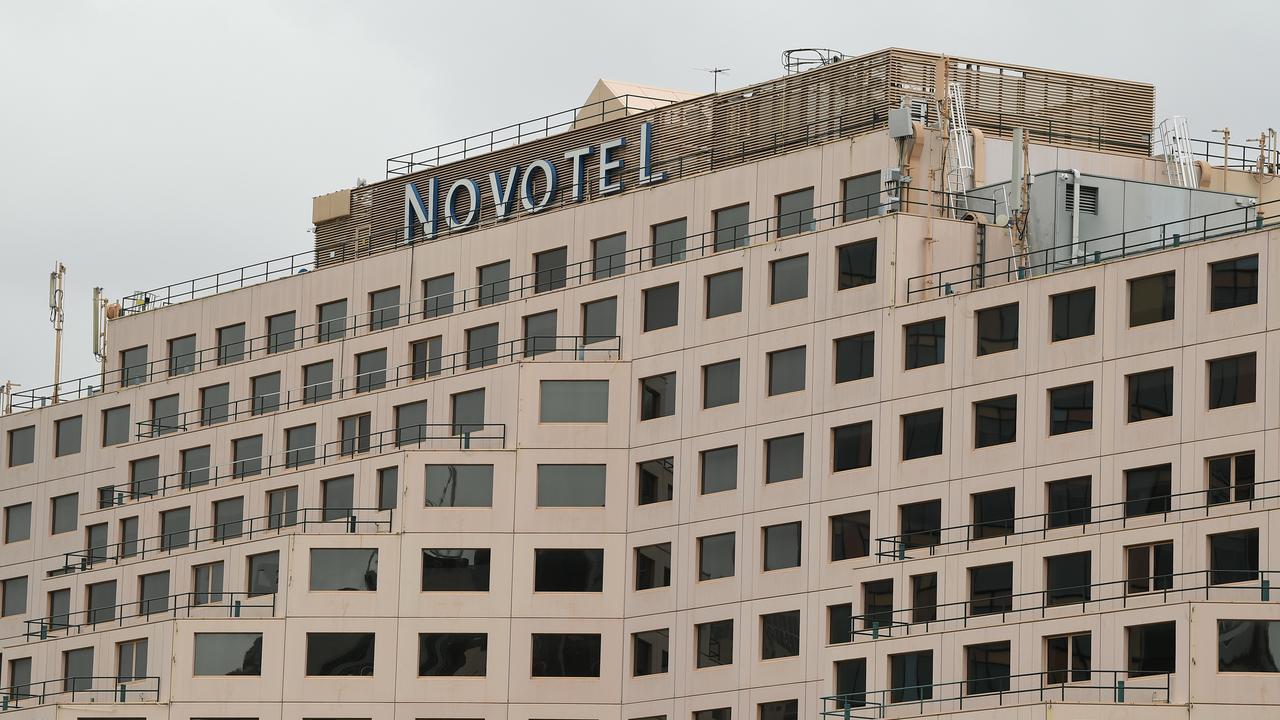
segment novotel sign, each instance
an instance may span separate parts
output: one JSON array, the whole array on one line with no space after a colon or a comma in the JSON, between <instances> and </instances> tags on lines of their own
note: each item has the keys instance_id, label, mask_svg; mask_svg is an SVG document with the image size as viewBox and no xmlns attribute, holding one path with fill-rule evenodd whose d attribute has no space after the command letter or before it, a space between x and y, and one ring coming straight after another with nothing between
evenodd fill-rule
<instances>
[{"instance_id":1,"label":"novotel sign","mask_svg":"<svg viewBox=\"0 0 1280 720\"><path fill-rule=\"evenodd\" d=\"M404 240L414 240L414 228L422 227L422 238L433 239L438 232L441 215L451 230L467 228L477 223L483 206L481 185L471 178L456 179L441 198L437 178L431 177L421 185L413 181L406 183L404 199ZM535 213L552 205L558 196L559 180L555 163L545 159L536 159L523 168L517 165L487 173L488 188L496 221L510 219L517 195L524 212ZM623 192L624 160L619 156L626 145L626 137L619 137L594 145L587 145L564 152L563 158L568 161L571 169L570 197L574 203L584 200L587 179L587 162L593 156L597 157L595 178L600 196ZM640 126L638 185L647 185L667 180L666 173L652 171L652 125L647 121Z\"/></svg>"}]
</instances>

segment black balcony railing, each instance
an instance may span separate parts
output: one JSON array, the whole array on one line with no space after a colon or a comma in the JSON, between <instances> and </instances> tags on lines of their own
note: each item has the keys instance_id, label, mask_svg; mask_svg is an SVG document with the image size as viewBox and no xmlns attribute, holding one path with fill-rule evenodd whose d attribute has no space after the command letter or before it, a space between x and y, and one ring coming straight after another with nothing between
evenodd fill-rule
<instances>
[{"instance_id":1,"label":"black balcony railing","mask_svg":"<svg viewBox=\"0 0 1280 720\"><path fill-rule=\"evenodd\" d=\"M245 611L268 609L270 617L276 614L276 594L252 595L246 592L210 591L206 592L187 592L100 607L25 621L26 629L23 636L28 640L41 640L125 625L127 620L188 617L219 617L240 618Z\"/></svg>"},{"instance_id":2,"label":"black balcony railing","mask_svg":"<svg viewBox=\"0 0 1280 720\"><path fill-rule=\"evenodd\" d=\"M121 678L113 676L69 676L55 679L39 681L0 688L0 711L9 711L33 707L54 702L78 703L85 702L125 703L130 702L158 702L160 698L159 687L159 677L149 676L130 678Z\"/></svg>"}]
</instances>

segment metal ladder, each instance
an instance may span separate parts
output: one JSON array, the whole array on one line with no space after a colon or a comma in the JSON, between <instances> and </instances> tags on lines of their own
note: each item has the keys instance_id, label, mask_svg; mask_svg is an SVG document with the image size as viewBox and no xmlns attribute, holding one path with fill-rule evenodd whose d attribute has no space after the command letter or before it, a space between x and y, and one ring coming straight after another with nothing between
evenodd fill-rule
<instances>
[{"instance_id":1,"label":"metal ladder","mask_svg":"<svg viewBox=\"0 0 1280 720\"><path fill-rule=\"evenodd\" d=\"M1166 176L1170 185L1187 188L1197 188L1196 170L1192 156L1186 118L1182 116L1173 116L1162 121L1157 128L1165 161Z\"/></svg>"},{"instance_id":2,"label":"metal ladder","mask_svg":"<svg viewBox=\"0 0 1280 720\"><path fill-rule=\"evenodd\" d=\"M948 82L949 124L947 187L954 202L952 209L955 217L959 217L967 207L966 193L969 188L973 172L972 145L972 135L967 124L963 90L958 82Z\"/></svg>"}]
</instances>

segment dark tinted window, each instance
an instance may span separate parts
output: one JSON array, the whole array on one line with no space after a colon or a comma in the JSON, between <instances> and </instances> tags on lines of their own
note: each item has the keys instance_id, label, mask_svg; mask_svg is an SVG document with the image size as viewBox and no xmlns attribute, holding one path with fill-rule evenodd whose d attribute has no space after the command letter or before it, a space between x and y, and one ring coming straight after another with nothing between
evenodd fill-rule
<instances>
[{"instance_id":1,"label":"dark tinted window","mask_svg":"<svg viewBox=\"0 0 1280 720\"><path fill-rule=\"evenodd\" d=\"M232 471L233 477L240 478L259 474L262 469L262 435L232 440L233 452L233 466Z\"/></svg>"},{"instance_id":2,"label":"dark tinted window","mask_svg":"<svg viewBox=\"0 0 1280 720\"><path fill-rule=\"evenodd\" d=\"M1046 638L1046 681L1051 684L1059 684L1067 682L1086 682L1091 678L1091 635L1087 632Z\"/></svg>"},{"instance_id":3,"label":"dark tinted window","mask_svg":"<svg viewBox=\"0 0 1280 720\"><path fill-rule=\"evenodd\" d=\"M878 627L888 628L893 620L893 579L883 579L862 583L862 625L864 629L874 629Z\"/></svg>"},{"instance_id":4,"label":"dark tinted window","mask_svg":"<svg viewBox=\"0 0 1280 720\"><path fill-rule=\"evenodd\" d=\"M1013 574L1013 563L1000 563L989 565L969 568L970 596L970 614L977 615L1004 612L1012 610Z\"/></svg>"},{"instance_id":5,"label":"dark tinted window","mask_svg":"<svg viewBox=\"0 0 1280 720\"><path fill-rule=\"evenodd\" d=\"M538 507L605 507L606 466L602 464L538 464L536 478L536 498Z\"/></svg>"},{"instance_id":6,"label":"dark tinted window","mask_svg":"<svg viewBox=\"0 0 1280 720\"><path fill-rule=\"evenodd\" d=\"M602 423L608 421L609 399L609 380L540 380L539 385L539 421L549 423Z\"/></svg>"},{"instance_id":7,"label":"dark tinted window","mask_svg":"<svg viewBox=\"0 0 1280 720\"><path fill-rule=\"evenodd\" d=\"M378 587L378 550L363 548L311 548L310 553L309 591L376 591Z\"/></svg>"},{"instance_id":8,"label":"dark tinted window","mask_svg":"<svg viewBox=\"0 0 1280 720\"><path fill-rule=\"evenodd\" d=\"M1210 583L1214 585L1256 581L1259 574L1259 533L1256 528L1209 535Z\"/></svg>"},{"instance_id":9,"label":"dark tinted window","mask_svg":"<svg viewBox=\"0 0 1280 720\"><path fill-rule=\"evenodd\" d=\"M59 534L76 530L78 526L78 493L73 493L55 497L51 499L51 534Z\"/></svg>"},{"instance_id":10,"label":"dark tinted window","mask_svg":"<svg viewBox=\"0 0 1280 720\"><path fill-rule=\"evenodd\" d=\"M1218 672L1269 673L1280 672L1280 620L1237 620L1219 619L1217 623L1218 635Z\"/></svg>"},{"instance_id":11,"label":"dark tinted window","mask_svg":"<svg viewBox=\"0 0 1280 720\"><path fill-rule=\"evenodd\" d=\"M200 633L194 634L194 666L193 675L198 676L260 676L261 672L263 633Z\"/></svg>"},{"instance_id":12,"label":"dark tinted window","mask_svg":"<svg viewBox=\"0 0 1280 720\"><path fill-rule=\"evenodd\" d=\"M800 610L793 610L761 615L761 659L766 660L800 655Z\"/></svg>"},{"instance_id":13,"label":"dark tinted window","mask_svg":"<svg viewBox=\"0 0 1280 720\"><path fill-rule=\"evenodd\" d=\"M647 420L674 415L676 396L676 373L671 373L644 378L640 381L641 403L640 420Z\"/></svg>"},{"instance_id":14,"label":"dark tinted window","mask_svg":"<svg viewBox=\"0 0 1280 720\"><path fill-rule=\"evenodd\" d=\"M770 265L771 278L770 293L770 304L776 304L799 299L807 297L808 254L772 261Z\"/></svg>"},{"instance_id":15,"label":"dark tinted window","mask_svg":"<svg viewBox=\"0 0 1280 720\"><path fill-rule=\"evenodd\" d=\"M799 521L764 527L763 529L764 549L764 557L763 570L768 571L801 566L801 547L802 525Z\"/></svg>"},{"instance_id":16,"label":"dark tinted window","mask_svg":"<svg viewBox=\"0 0 1280 720\"><path fill-rule=\"evenodd\" d=\"M325 342L344 338L346 333L347 300L343 299L317 306L317 341Z\"/></svg>"},{"instance_id":17,"label":"dark tinted window","mask_svg":"<svg viewBox=\"0 0 1280 720\"><path fill-rule=\"evenodd\" d=\"M977 345L976 354L980 356L1018 349L1018 326L1019 312L1017 302L996 307L978 310L976 314Z\"/></svg>"},{"instance_id":18,"label":"dark tinted window","mask_svg":"<svg viewBox=\"0 0 1280 720\"><path fill-rule=\"evenodd\" d=\"M279 587L279 552L269 552L248 557L248 596L269 594L277 592Z\"/></svg>"},{"instance_id":19,"label":"dark tinted window","mask_svg":"<svg viewBox=\"0 0 1280 720\"><path fill-rule=\"evenodd\" d=\"M453 274L447 274L424 280L424 317L428 318L451 314L454 310L454 296L455 280Z\"/></svg>"},{"instance_id":20,"label":"dark tinted window","mask_svg":"<svg viewBox=\"0 0 1280 720\"><path fill-rule=\"evenodd\" d=\"M600 677L600 634L548 634L534 633L531 638L531 654L532 660L531 673L533 677Z\"/></svg>"},{"instance_id":21,"label":"dark tinted window","mask_svg":"<svg viewBox=\"0 0 1280 720\"><path fill-rule=\"evenodd\" d=\"M130 413L130 406L126 405L102 411L103 428L102 443L104 447L123 443L128 441L129 435Z\"/></svg>"},{"instance_id":22,"label":"dark tinted window","mask_svg":"<svg viewBox=\"0 0 1280 720\"><path fill-rule=\"evenodd\" d=\"M1047 483L1048 504L1047 527L1054 528L1082 525L1091 522L1091 477L1076 477Z\"/></svg>"},{"instance_id":23,"label":"dark tinted window","mask_svg":"<svg viewBox=\"0 0 1280 720\"><path fill-rule=\"evenodd\" d=\"M268 352L275 353L294 349L295 343L296 315L293 311L266 318L267 320Z\"/></svg>"},{"instance_id":24,"label":"dark tinted window","mask_svg":"<svg viewBox=\"0 0 1280 720\"><path fill-rule=\"evenodd\" d=\"M966 667L966 680L964 690L965 694L970 695L1006 691L1010 689L1010 643L1006 641L973 645L965 647Z\"/></svg>"},{"instance_id":25,"label":"dark tinted window","mask_svg":"<svg viewBox=\"0 0 1280 720\"><path fill-rule=\"evenodd\" d=\"M425 501L426 507L490 507L492 503L493 465L433 465L426 465Z\"/></svg>"},{"instance_id":26,"label":"dark tinted window","mask_svg":"<svg viewBox=\"0 0 1280 720\"><path fill-rule=\"evenodd\" d=\"M496 364L499 358L499 326L497 322L483 326L467 329L466 336L467 368L471 369L480 368Z\"/></svg>"},{"instance_id":27,"label":"dark tinted window","mask_svg":"<svg viewBox=\"0 0 1280 720\"><path fill-rule=\"evenodd\" d=\"M698 538L698 581L704 581L733 576L735 572L735 536L733 532L725 533Z\"/></svg>"},{"instance_id":28,"label":"dark tinted window","mask_svg":"<svg viewBox=\"0 0 1280 720\"><path fill-rule=\"evenodd\" d=\"M485 388L480 388L474 390L453 394L451 398L452 412L452 426L453 434L458 435L482 431L484 426L485 408Z\"/></svg>"},{"instance_id":29,"label":"dark tinted window","mask_svg":"<svg viewBox=\"0 0 1280 720\"><path fill-rule=\"evenodd\" d=\"M972 536L976 539L1005 536L1014 532L1015 492L1013 487L972 494L973 521Z\"/></svg>"},{"instance_id":30,"label":"dark tinted window","mask_svg":"<svg viewBox=\"0 0 1280 720\"><path fill-rule=\"evenodd\" d=\"M635 548L636 573L635 582L635 591L671 586L671 543L659 543Z\"/></svg>"},{"instance_id":31,"label":"dark tinted window","mask_svg":"<svg viewBox=\"0 0 1280 720\"><path fill-rule=\"evenodd\" d=\"M1250 403L1256 400L1256 353L1249 353L1236 356L1211 360L1208 363L1209 389L1209 408L1212 409Z\"/></svg>"},{"instance_id":32,"label":"dark tinted window","mask_svg":"<svg viewBox=\"0 0 1280 720\"><path fill-rule=\"evenodd\" d=\"M902 441L902 460L908 460L942 454L943 430L943 409L936 409L903 415L901 419L903 436Z\"/></svg>"},{"instance_id":33,"label":"dark tinted window","mask_svg":"<svg viewBox=\"0 0 1280 720\"><path fill-rule=\"evenodd\" d=\"M1171 507L1171 464L1159 465L1125 470L1125 515L1129 517L1168 512Z\"/></svg>"},{"instance_id":34,"label":"dark tinted window","mask_svg":"<svg viewBox=\"0 0 1280 720\"><path fill-rule=\"evenodd\" d=\"M805 386L806 366L806 348L804 346L771 352L767 354L768 366L768 394L771 396L804 390Z\"/></svg>"},{"instance_id":35,"label":"dark tinted window","mask_svg":"<svg viewBox=\"0 0 1280 720\"><path fill-rule=\"evenodd\" d=\"M583 315L582 324L583 344L588 345L613 339L617 334L616 326L617 304L616 296L582 304L582 311Z\"/></svg>"},{"instance_id":36,"label":"dark tinted window","mask_svg":"<svg viewBox=\"0 0 1280 720\"><path fill-rule=\"evenodd\" d=\"M1093 382L1085 382L1049 390L1050 414L1050 435L1064 434L1092 429L1093 397Z\"/></svg>"},{"instance_id":37,"label":"dark tinted window","mask_svg":"<svg viewBox=\"0 0 1280 720\"><path fill-rule=\"evenodd\" d=\"M1207 505L1253 500L1255 496L1255 460L1253 452L1216 457L1207 459L1208 488Z\"/></svg>"},{"instance_id":38,"label":"dark tinted window","mask_svg":"<svg viewBox=\"0 0 1280 720\"><path fill-rule=\"evenodd\" d=\"M894 703L927 700L932 698L933 670L932 663L933 655L932 650L889 655L890 679L890 701Z\"/></svg>"},{"instance_id":39,"label":"dark tinted window","mask_svg":"<svg viewBox=\"0 0 1280 720\"><path fill-rule=\"evenodd\" d=\"M765 440L766 459L766 483L780 482L800 478L804 473L804 437L802 433L775 438Z\"/></svg>"},{"instance_id":40,"label":"dark tinted window","mask_svg":"<svg viewBox=\"0 0 1280 720\"><path fill-rule=\"evenodd\" d=\"M926 547L936 545L940 542L941 516L941 500L929 500L900 506L901 539L906 548Z\"/></svg>"},{"instance_id":41,"label":"dark tinted window","mask_svg":"<svg viewBox=\"0 0 1280 720\"><path fill-rule=\"evenodd\" d=\"M643 290L643 330L647 332L678 325L679 309L679 282Z\"/></svg>"},{"instance_id":42,"label":"dark tinted window","mask_svg":"<svg viewBox=\"0 0 1280 720\"><path fill-rule=\"evenodd\" d=\"M1059 605L1085 602L1091 599L1091 552L1080 552L1068 554L1046 557L1046 605Z\"/></svg>"},{"instance_id":43,"label":"dark tinted window","mask_svg":"<svg viewBox=\"0 0 1280 720\"><path fill-rule=\"evenodd\" d=\"M480 267L477 272L479 288L478 301L480 306L506 301L509 296L509 286L510 264L508 260Z\"/></svg>"},{"instance_id":44,"label":"dark tinted window","mask_svg":"<svg viewBox=\"0 0 1280 720\"><path fill-rule=\"evenodd\" d=\"M777 196L778 224L778 237L784 237L803 232L808 232L814 230L814 219L813 215L814 193L813 187Z\"/></svg>"},{"instance_id":45,"label":"dark tinted window","mask_svg":"<svg viewBox=\"0 0 1280 720\"><path fill-rule=\"evenodd\" d=\"M534 254L535 278L535 293L539 293L562 288L566 285L567 248L563 247Z\"/></svg>"},{"instance_id":46,"label":"dark tinted window","mask_svg":"<svg viewBox=\"0 0 1280 720\"><path fill-rule=\"evenodd\" d=\"M837 291L873 284L876 280L876 239L870 239L840 246L836 249L838 266Z\"/></svg>"},{"instance_id":47,"label":"dark tinted window","mask_svg":"<svg viewBox=\"0 0 1280 720\"><path fill-rule=\"evenodd\" d=\"M240 324L219 328L217 332L218 348L218 365L223 365L240 361L246 357L245 330L245 324Z\"/></svg>"},{"instance_id":48,"label":"dark tinted window","mask_svg":"<svg viewBox=\"0 0 1280 720\"><path fill-rule=\"evenodd\" d=\"M669 631L664 629L632 633L632 671L634 676L642 676L668 672L669 661Z\"/></svg>"},{"instance_id":49,"label":"dark tinted window","mask_svg":"<svg viewBox=\"0 0 1280 720\"><path fill-rule=\"evenodd\" d=\"M734 404L739 401L740 375L740 361L736 359L703 366L703 408L708 409L725 405Z\"/></svg>"},{"instance_id":50,"label":"dark tinted window","mask_svg":"<svg viewBox=\"0 0 1280 720\"><path fill-rule=\"evenodd\" d=\"M372 676L374 672L375 644L375 633L306 633L306 676Z\"/></svg>"},{"instance_id":51,"label":"dark tinted window","mask_svg":"<svg viewBox=\"0 0 1280 720\"><path fill-rule=\"evenodd\" d=\"M604 556L603 549L589 548L585 549L573 548L540 548L534 550L535 560L535 592L602 592Z\"/></svg>"},{"instance_id":52,"label":"dark tinted window","mask_svg":"<svg viewBox=\"0 0 1280 720\"><path fill-rule=\"evenodd\" d=\"M418 676L485 676L487 669L487 633L419 633Z\"/></svg>"},{"instance_id":53,"label":"dark tinted window","mask_svg":"<svg viewBox=\"0 0 1280 720\"><path fill-rule=\"evenodd\" d=\"M1052 316L1051 340L1055 342L1093 335L1095 331L1095 288L1087 288L1051 296Z\"/></svg>"},{"instance_id":54,"label":"dark tinted window","mask_svg":"<svg viewBox=\"0 0 1280 720\"><path fill-rule=\"evenodd\" d=\"M740 312L742 307L742 270L733 270L706 276L706 315L708 319Z\"/></svg>"},{"instance_id":55,"label":"dark tinted window","mask_svg":"<svg viewBox=\"0 0 1280 720\"><path fill-rule=\"evenodd\" d=\"M842 603L828 606L828 644L838 644L850 642L852 634L852 603Z\"/></svg>"},{"instance_id":56,"label":"dark tinted window","mask_svg":"<svg viewBox=\"0 0 1280 720\"><path fill-rule=\"evenodd\" d=\"M150 369L148 365L148 346L139 347L125 350L120 353L121 361L121 368L120 373L121 385L127 387L145 382L149 379ZM240 326L242 331L244 326Z\"/></svg>"},{"instance_id":57,"label":"dark tinted window","mask_svg":"<svg viewBox=\"0 0 1280 720\"><path fill-rule=\"evenodd\" d=\"M593 279L599 280L621 274L625 272L626 235L622 233L615 235L598 239L592 241L593 255Z\"/></svg>"},{"instance_id":58,"label":"dark tinted window","mask_svg":"<svg viewBox=\"0 0 1280 720\"><path fill-rule=\"evenodd\" d=\"M385 349L361 353L356 355L356 392L365 392L382 389L386 383L387 353Z\"/></svg>"},{"instance_id":59,"label":"dark tinted window","mask_svg":"<svg viewBox=\"0 0 1280 720\"><path fill-rule=\"evenodd\" d=\"M831 537L831 562L868 556L870 547L870 511L860 511L830 517Z\"/></svg>"},{"instance_id":60,"label":"dark tinted window","mask_svg":"<svg viewBox=\"0 0 1280 720\"><path fill-rule=\"evenodd\" d=\"M1129 327L1134 327L1173 319L1175 311L1175 275L1171 272L1129 280Z\"/></svg>"},{"instance_id":61,"label":"dark tinted window","mask_svg":"<svg viewBox=\"0 0 1280 720\"><path fill-rule=\"evenodd\" d=\"M1171 673L1176 670L1176 623L1172 622L1157 623L1127 627L1128 658L1127 669L1130 677Z\"/></svg>"},{"instance_id":62,"label":"dark tinted window","mask_svg":"<svg viewBox=\"0 0 1280 720\"><path fill-rule=\"evenodd\" d=\"M873 331L840 338L834 341L835 361L835 382L840 383L872 377L874 373L874 360L875 344Z\"/></svg>"},{"instance_id":63,"label":"dark tinted window","mask_svg":"<svg viewBox=\"0 0 1280 720\"><path fill-rule=\"evenodd\" d=\"M369 294L369 330L378 330L388 327L393 327L398 324L400 312L400 287L395 287L374 292Z\"/></svg>"},{"instance_id":64,"label":"dark tinted window","mask_svg":"<svg viewBox=\"0 0 1280 720\"><path fill-rule=\"evenodd\" d=\"M285 458L286 467L293 468L314 463L316 456L316 426L313 424L286 429L285 434L286 453Z\"/></svg>"},{"instance_id":65,"label":"dark tinted window","mask_svg":"<svg viewBox=\"0 0 1280 720\"><path fill-rule=\"evenodd\" d=\"M714 251L719 252L749 245L749 204L743 204L714 211L715 238Z\"/></svg>"},{"instance_id":66,"label":"dark tinted window","mask_svg":"<svg viewBox=\"0 0 1280 720\"><path fill-rule=\"evenodd\" d=\"M905 369L912 369L940 364L945 361L945 317L911 324L904 326L905 352Z\"/></svg>"},{"instance_id":67,"label":"dark tinted window","mask_svg":"<svg viewBox=\"0 0 1280 720\"><path fill-rule=\"evenodd\" d=\"M1173 412L1173 368L1157 370L1126 375L1128 399L1128 422L1135 422L1171 416Z\"/></svg>"},{"instance_id":68,"label":"dark tinted window","mask_svg":"<svg viewBox=\"0 0 1280 720\"><path fill-rule=\"evenodd\" d=\"M1210 264L1211 296L1211 311L1215 311L1256 304L1258 295L1258 255L1253 255Z\"/></svg>"},{"instance_id":69,"label":"dark tinted window","mask_svg":"<svg viewBox=\"0 0 1280 720\"><path fill-rule=\"evenodd\" d=\"M13 467L30 464L34 461L35 435L35 426L29 426L8 431L8 466Z\"/></svg>"},{"instance_id":70,"label":"dark tinted window","mask_svg":"<svg viewBox=\"0 0 1280 720\"><path fill-rule=\"evenodd\" d=\"M59 457L75 454L81 452L82 438L82 416L75 416L55 421L55 434L56 438L55 455Z\"/></svg>"},{"instance_id":71,"label":"dark tinted window","mask_svg":"<svg viewBox=\"0 0 1280 720\"><path fill-rule=\"evenodd\" d=\"M422 591L443 592L487 592L490 588L491 551L487 548L427 548L422 551L422 578L421 587Z\"/></svg>"},{"instance_id":72,"label":"dark tinted window","mask_svg":"<svg viewBox=\"0 0 1280 720\"><path fill-rule=\"evenodd\" d=\"M981 448L1014 442L1016 438L1017 416L1017 397L1013 395L974 403L975 421L975 448Z\"/></svg>"},{"instance_id":73,"label":"dark tinted window","mask_svg":"<svg viewBox=\"0 0 1280 720\"><path fill-rule=\"evenodd\" d=\"M554 309L546 312L525 316L523 320L524 328L524 357L531 357L552 352L557 349L557 313Z\"/></svg>"},{"instance_id":74,"label":"dark tinted window","mask_svg":"<svg viewBox=\"0 0 1280 720\"><path fill-rule=\"evenodd\" d=\"M680 218L664 223L656 224L651 227L652 239L652 265L655 266L682 261L684 257L687 232L687 218Z\"/></svg>"},{"instance_id":75,"label":"dark tinted window","mask_svg":"<svg viewBox=\"0 0 1280 720\"><path fill-rule=\"evenodd\" d=\"M194 371L199 360L196 344L197 339L195 335L182 337L168 340L169 358L169 376L175 376L186 374Z\"/></svg>"},{"instance_id":76,"label":"dark tinted window","mask_svg":"<svg viewBox=\"0 0 1280 720\"><path fill-rule=\"evenodd\" d=\"M674 475L674 460L670 457L642 462L638 466L638 483L637 504L642 505L670 501L673 497Z\"/></svg>"},{"instance_id":77,"label":"dark tinted window","mask_svg":"<svg viewBox=\"0 0 1280 720\"><path fill-rule=\"evenodd\" d=\"M1171 589L1173 584L1173 542L1161 542L1129 547L1125 548L1126 574L1126 593L1141 593Z\"/></svg>"},{"instance_id":78,"label":"dark tinted window","mask_svg":"<svg viewBox=\"0 0 1280 720\"><path fill-rule=\"evenodd\" d=\"M701 472L701 494L708 494L736 489L738 447L734 446L729 446L700 452Z\"/></svg>"},{"instance_id":79,"label":"dark tinted window","mask_svg":"<svg viewBox=\"0 0 1280 720\"><path fill-rule=\"evenodd\" d=\"M332 396L333 361L327 361L305 366L303 370L303 400L306 404L327 400Z\"/></svg>"},{"instance_id":80,"label":"dark tinted window","mask_svg":"<svg viewBox=\"0 0 1280 720\"><path fill-rule=\"evenodd\" d=\"M728 665L733 663L733 621L729 619L704 623L695 625L695 629L697 644L697 667L701 668Z\"/></svg>"},{"instance_id":81,"label":"dark tinted window","mask_svg":"<svg viewBox=\"0 0 1280 720\"><path fill-rule=\"evenodd\" d=\"M838 427L832 429L833 457L832 467L834 472L869 467L872 461L872 421L866 421Z\"/></svg>"}]
</instances>

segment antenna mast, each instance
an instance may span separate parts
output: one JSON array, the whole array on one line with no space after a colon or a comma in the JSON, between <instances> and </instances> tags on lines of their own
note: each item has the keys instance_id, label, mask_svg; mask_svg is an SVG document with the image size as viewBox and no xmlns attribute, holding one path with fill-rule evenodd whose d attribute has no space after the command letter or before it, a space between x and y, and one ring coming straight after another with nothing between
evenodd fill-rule
<instances>
[{"instance_id":1,"label":"antenna mast","mask_svg":"<svg viewBox=\"0 0 1280 720\"><path fill-rule=\"evenodd\" d=\"M64 316L63 305L64 292L63 291L66 269L60 262L56 262L54 271L50 274L49 295L50 320L54 327L55 337L52 403L59 403L59 392L62 338Z\"/></svg>"},{"instance_id":2,"label":"antenna mast","mask_svg":"<svg viewBox=\"0 0 1280 720\"><path fill-rule=\"evenodd\" d=\"M697 68L698 70L712 74L713 78L713 92L718 92L718 78L719 74L728 72L732 69L726 68L713 67L711 68Z\"/></svg>"}]
</instances>

